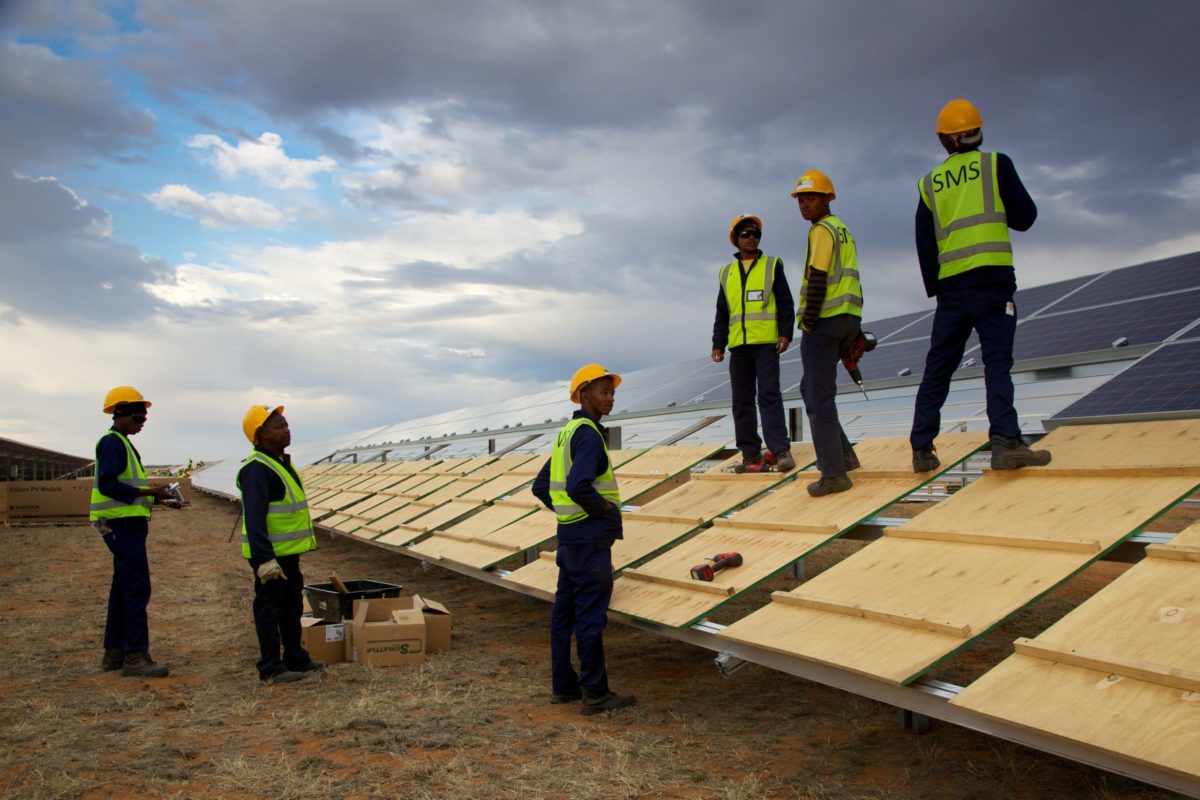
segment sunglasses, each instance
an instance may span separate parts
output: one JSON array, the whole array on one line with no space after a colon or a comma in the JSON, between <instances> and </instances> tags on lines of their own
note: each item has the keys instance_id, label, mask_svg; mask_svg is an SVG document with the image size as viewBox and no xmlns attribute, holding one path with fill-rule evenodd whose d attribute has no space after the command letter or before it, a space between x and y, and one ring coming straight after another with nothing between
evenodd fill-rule
<instances>
[{"instance_id":1,"label":"sunglasses","mask_svg":"<svg viewBox=\"0 0 1200 800\"><path fill-rule=\"evenodd\" d=\"M750 238L761 239L761 233L758 229L744 229L738 233L738 238Z\"/></svg>"},{"instance_id":2,"label":"sunglasses","mask_svg":"<svg viewBox=\"0 0 1200 800\"><path fill-rule=\"evenodd\" d=\"M143 414L134 414L130 415L131 419L139 423L143 423L147 420L147 415Z\"/></svg>"}]
</instances>

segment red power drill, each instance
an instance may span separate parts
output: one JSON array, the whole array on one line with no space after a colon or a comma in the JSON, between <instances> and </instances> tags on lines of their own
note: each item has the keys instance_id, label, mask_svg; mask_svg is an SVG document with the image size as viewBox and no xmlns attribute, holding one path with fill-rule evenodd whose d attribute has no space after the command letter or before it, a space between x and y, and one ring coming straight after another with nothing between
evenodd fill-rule
<instances>
[{"instance_id":1,"label":"red power drill","mask_svg":"<svg viewBox=\"0 0 1200 800\"><path fill-rule=\"evenodd\" d=\"M734 567L741 566L743 562L742 554L734 552L715 554L708 562L691 567L690 574L693 579L709 582L713 581L715 573L727 567Z\"/></svg>"},{"instance_id":2,"label":"red power drill","mask_svg":"<svg viewBox=\"0 0 1200 800\"><path fill-rule=\"evenodd\" d=\"M860 330L848 349L841 354L841 361L852 380L856 383L867 399L870 399L864 388L862 374L858 367L858 362L866 352L874 350L877 344L877 339L872 333Z\"/></svg>"}]
</instances>

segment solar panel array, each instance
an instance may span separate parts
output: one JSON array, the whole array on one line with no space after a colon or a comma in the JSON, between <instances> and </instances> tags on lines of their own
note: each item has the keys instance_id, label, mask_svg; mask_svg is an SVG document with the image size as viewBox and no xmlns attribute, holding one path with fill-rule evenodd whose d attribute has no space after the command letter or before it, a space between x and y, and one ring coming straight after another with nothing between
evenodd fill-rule
<instances>
[{"instance_id":1,"label":"solar panel array","mask_svg":"<svg viewBox=\"0 0 1200 800\"><path fill-rule=\"evenodd\" d=\"M1053 419L1058 421L1121 417L1175 414L1186 415L1200 414L1200 338L1164 344L1116 376L1056 414Z\"/></svg>"}]
</instances>

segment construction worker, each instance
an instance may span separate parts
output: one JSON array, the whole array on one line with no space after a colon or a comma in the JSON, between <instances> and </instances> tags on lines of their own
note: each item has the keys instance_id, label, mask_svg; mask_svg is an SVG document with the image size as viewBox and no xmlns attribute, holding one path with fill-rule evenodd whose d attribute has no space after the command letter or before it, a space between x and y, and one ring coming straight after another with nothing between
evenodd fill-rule
<instances>
[{"instance_id":1,"label":"construction worker","mask_svg":"<svg viewBox=\"0 0 1200 800\"><path fill-rule=\"evenodd\" d=\"M1005 154L981 152L983 122L978 109L963 98L947 102L938 115L936 133L949 157L918 182L919 197L915 224L917 252L926 294L937 299L928 355L916 401L910 440L915 473L930 471L940 466L933 444L940 428L940 412L948 394L952 375L961 362L972 329L978 334L984 368L992 469L1009 469L1050 463L1049 451L1031 451L1021 438L1011 373L1017 314L1014 298L1016 282L1008 230L1028 231L1038 212L1009 158Z\"/></svg>"},{"instance_id":2,"label":"construction worker","mask_svg":"<svg viewBox=\"0 0 1200 800\"><path fill-rule=\"evenodd\" d=\"M759 249L763 226L759 216L741 214L733 218L729 230L729 240L737 249L733 261L720 269L712 343L711 360L718 363L724 360L726 347L730 352L729 371L736 446L743 455L738 472L785 471L794 469L780 386L780 355L788 349L794 318L794 308L782 261L766 255ZM758 432L758 416L762 422L762 439ZM761 450L765 438L768 452ZM755 409L756 393L758 414Z\"/></svg>"},{"instance_id":3,"label":"construction worker","mask_svg":"<svg viewBox=\"0 0 1200 800\"><path fill-rule=\"evenodd\" d=\"M113 575L109 592L101 669L106 672L120 670L124 677L166 677L169 667L154 662L150 656L147 608L151 597L151 583L146 546L152 505L174 497L166 485L151 486L137 450L128 439L143 429L151 403L131 386L119 386L109 391L104 399L103 412L112 416L112 427L95 443L96 463L88 517L113 555Z\"/></svg>"},{"instance_id":4,"label":"construction worker","mask_svg":"<svg viewBox=\"0 0 1200 800\"><path fill-rule=\"evenodd\" d=\"M602 638L613 588L612 543L623 537L620 497L606 443L607 433L599 421L611 412L621 377L598 364L588 364L576 371L569 385L570 399L582 407L558 433L551 455L532 485L532 493L557 515L557 562L559 575L551 619L552 704L582 700L582 714L591 715L633 705L637 698L612 692L608 684ZM573 634L581 669L577 674L572 665L570 651Z\"/></svg>"},{"instance_id":5,"label":"construction worker","mask_svg":"<svg viewBox=\"0 0 1200 800\"><path fill-rule=\"evenodd\" d=\"M855 240L843 222L830 212L830 204L836 197L832 182L824 173L811 168L799 178L791 192L804 219L811 223L799 302L799 318L801 358L803 372L800 389L822 478L807 485L808 494L815 497L847 491L853 484L847 473L859 467L859 461L840 423L836 403L836 371L841 355L849 350L860 333L863 302Z\"/></svg>"},{"instance_id":6,"label":"construction worker","mask_svg":"<svg viewBox=\"0 0 1200 800\"><path fill-rule=\"evenodd\" d=\"M242 503L242 555L247 559L254 576L255 593L253 611L260 652L257 668L260 679L271 683L291 683L325 669L325 662L313 661L301 643L301 617L303 613L303 576L300 569L300 554L316 549L316 539L301 480L285 450L292 441L283 406L256 405L250 407L243 417L243 432L254 448L241 465L236 480Z\"/></svg>"}]
</instances>

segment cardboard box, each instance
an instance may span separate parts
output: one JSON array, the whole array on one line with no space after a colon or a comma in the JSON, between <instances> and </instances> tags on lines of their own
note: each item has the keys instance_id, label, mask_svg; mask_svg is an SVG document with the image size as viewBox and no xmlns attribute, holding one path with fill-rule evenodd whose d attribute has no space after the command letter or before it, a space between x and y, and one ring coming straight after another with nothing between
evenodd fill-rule
<instances>
[{"instance_id":1,"label":"cardboard box","mask_svg":"<svg viewBox=\"0 0 1200 800\"><path fill-rule=\"evenodd\" d=\"M372 666L390 666L421 662L425 659L426 649L425 615L412 607L412 598L377 598L355 600L350 646L351 661Z\"/></svg>"},{"instance_id":2,"label":"cardboard box","mask_svg":"<svg viewBox=\"0 0 1200 800\"><path fill-rule=\"evenodd\" d=\"M418 593L412 596L413 608L420 610L423 614L426 630L426 653L434 653L447 650L451 648L452 616L446 607L439 602L423 598Z\"/></svg>"},{"instance_id":3,"label":"cardboard box","mask_svg":"<svg viewBox=\"0 0 1200 800\"><path fill-rule=\"evenodd\" d=\"M316 617L301 617L302 643L313 660L323 661L328 664L346 662L346 642L348 626L344 623L332 623Z\"/></svg>"},{"instance_id":4,"label":"cardboard box","mask_svg":"<svg viewBox=\"0 0 1200 800\"><path fill-rule=\"evenodd\" d=\"M69 480L39 481L5 481L7 492L7 515L10 522L75 522L86 521L90 508L92 478Z\"/></svg>"}]
</instances>

